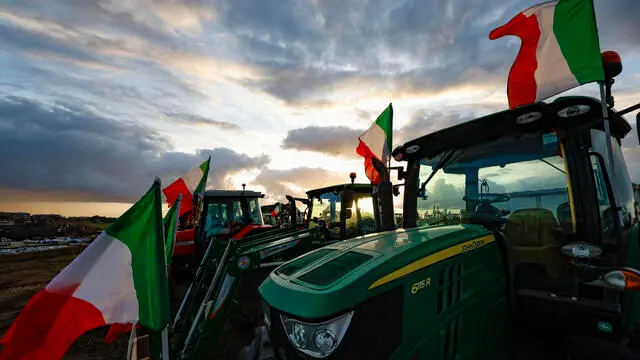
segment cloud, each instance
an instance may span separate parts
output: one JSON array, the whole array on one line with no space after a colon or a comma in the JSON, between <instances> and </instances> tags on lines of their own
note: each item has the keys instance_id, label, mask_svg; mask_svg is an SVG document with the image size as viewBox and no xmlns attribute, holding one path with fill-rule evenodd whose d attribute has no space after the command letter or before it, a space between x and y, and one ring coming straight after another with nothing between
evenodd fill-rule
<instances>
[{"instance_id":1,"label":"cloud","mask_svg":"<svg viewBox=\"0 0 640 360\"><path fill-rule=\"evenodd\" d=\"M466 86L503 86L507 71L519 48L519 42L515 37L491 42L487 36L492 29L501 25L521 11L537 2L533 0L512 1L507 4L499 0L454 0L422 1L408 0L391 3L384 1L317 1L301 3L292 1L282 1L267 5L257 1L220 0L217 4L217 22L235 36L234 48L244 63L263 69L264 76L247 82L251 86L295 106L313 105L321 101L340 101L340 98L328 100L332 91L347 88L371 91L388 91L396 95L404 93L431 94ZM637 21L627 7L638 7L637 1L628 0L597 8L604 45L623 43L637 45Z\"/></svg>"},{"instance_id":2,"label":"cloud","mask_svg":"<svg viewBox=\"0 0 640 360\"><path fill-rule=\"evenodd\" d=\"M353 157L357 156L355 150L358 144L358 137L366 130L362 129L354 129L343 126L308 126L308 127L290 130L282 143L282 148L304 151L309 151L323 153L336 156L349 156Z\"/></svg>"},{"instance_id":3,"label":"cloud","mask_svg":"<svg viewBox=\"0 0 640 360\"><path fill-rule=\"evenodd\" d=\"M165 117L166 117L171 121L176 122L187 125L204 126L213 126L221 129L228 130L240 130L240 126L229 122L221 121L210 119L206 117L194 114L184 113L164 113Z\"/></svg>"},{"instance_id":4,"label":"cloud","mask_svg":"<svg viewBox=\"0 0 640 360\"><path fill-rule=\"evenodd\" d=\"M261 167L270 160L268 156L253 157L225 148L199 150L194 154L171 151L172 145L168 138L150 128L133 123L114 120L83 108L59 102L49 105L25 98L8 97L0 99L0 153L5 154L0 165L0 188L35 191L39 194L68 194L69 200L88 201L130 201L136 199L151 183L156 175L166 184L199 164L211 155L211 172L209 185L215 187L224 186L229 176L242 171Z\"/></svg>"},{"instance_id":5,"label":"cloud","mask_svg":"<svg viewBox=\"0 0 640 360\"><path fill-rule=\"evenodd\" d=\"M360 158L355 151L358 144L358 137L367 129L355 129L344 126L310 126L302 128L289 130L281 145L283 148L301 151L307 151L348 158ZM435 131L467 121L484 112L498 111L497 107L490 104L478 105L462 105L457 107L438 110L418 109L412 114L410 120L403 126L393 131L393 146L399 146L408 141Z\"/></svg>"},{"instance_id":6,"label":"cloud","mask_svg":"<svg viewBox=\"0 0 640 360\"><path fill-rule=\"evenodd\" d=\"M481 0L463 4L453 1L421 2L410 0L390 4L384 1L365 1L353 2L329 1L301 3L284 1L264 6L258 2L229 0L220 2L218 21L236 35L239 53L246 63L262 68L270 76L248 82L253 86L293 105L303 104L338 88L348 87L387 90L397 93L408 92L436 92L468 83L482 84L500 81L500 76L511 60L504 53L515 46L508 42L490 42L487 37L492 25L475 21L484 17L487 8L503 6L498 0ZM526 3L521 1L507 8L515 13L516 5Z\"/></svg>"},{"instance_id":7,"label":"cloud","mask_svg":"<svg viewBox=\"0 0 640 360\"><path fill-rule=\"evenodd\" d=\"M349 180L344 175L321 168L299 167L285 170L267 169L263 169L261 173L251 182L265 187L269 196L274 200L284 198L285 195L304 196L305 192L317 188L345 183Z\"/></svg>"}]
</instances>

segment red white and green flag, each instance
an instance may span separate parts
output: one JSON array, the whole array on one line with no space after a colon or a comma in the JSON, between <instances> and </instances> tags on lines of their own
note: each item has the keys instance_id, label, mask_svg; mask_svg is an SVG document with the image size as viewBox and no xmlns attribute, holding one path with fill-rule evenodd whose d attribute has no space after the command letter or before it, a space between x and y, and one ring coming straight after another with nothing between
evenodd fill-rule
<instances>
[{"instance_id":1,"label":"red white and green flag","mask_svg":"<svg viewBox=\"0 0 640 360\"><path fill-rule=\"evenodd\" d=\"M357 154L364 157L364 161L365 173L374 186L380 182L380 175L373 165L373 159L376 159L386 166L391 156L393 117L393 108L391 103L378 117L368 130L359 136L359 144L356 150Z\"/></svg>"},{"instance_id":2,"label":"red white and green flag","mask_svg":"<svg viewBox=\"0 0 640 360\"><path fill-rule=\"evenodd\" d=\"M175 181L165 188L163 190L167 200L168 205L171 206L177 199L180 194L182 195L182 199L179 214L180 217L186 213L194 209L194 197L202 193L205 189L210 166L210 156L207 161L203 162L200 166L194 168L185 175Z\"/></svg>"},{"instance_id":3,"label":"red white and green flag","mask_svg":"<svg viewBox=\"0 0 640 360\"><path fill-rule=\"evenodd\" d=\"M163 244L160 183L156 181L149 191L135 204L100 235L78 256L29 301L2 339L3 348L0 354L0 360L60 360L75 340L89 330L115 323L138 323L152 330L160 331L166 326L170 318L169 295Z\"/></svg>"},{"instance_id":4,"label":"red white and green flag","mask_svg":"<svg viewBox=\"0 0 640 360\"><path fill-rule=\"evenodd\" d=\"M510 34L521 38L521 47L516 59L511 68L508 79L508 98L510 108L537 102L586 83L605 80L594 9L592 0L559 0L538 4L519 13L506 24L491 31L489 38L494 40Z\"/></svg>"},{"instance_id":5,"label":"red white and green flag","mask_svg":"<svg viewBox=\"0 0 640 360\"><path fill-rule=\"evenodd\" d=\"M280 213L281 203L278 202L274 207L274 208L270 214L273 218L274 217L279 213Z\"/></svg>"},{"instance_id":6,"label":"red white and green flag","mask_svg":"<svg viewBox=\"0 0 640 360\"><path fill-rule=\"evenodd\" d=\"M178 200L172 205L162 221L163 228L164 244L165 260L167 265L171 264L178 225L177 209L180 205L181 201L181 196L179 195ZM122 334L130 332L133 327L133 323L116 323L111 325L105 337L105 342L109 344L115 341Z\"/></svg>"}]
</instances>

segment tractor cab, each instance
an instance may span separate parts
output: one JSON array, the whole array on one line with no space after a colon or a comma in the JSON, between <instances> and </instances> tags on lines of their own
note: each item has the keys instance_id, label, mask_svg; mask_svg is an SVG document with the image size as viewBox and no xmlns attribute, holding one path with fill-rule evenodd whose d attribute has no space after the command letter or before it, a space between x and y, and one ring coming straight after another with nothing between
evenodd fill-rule
<instances>
[{"instance_id":1,"label":"tractor cab","mask_svg":"<svg viewBox=\"0 0 640 360\"><path fill-rule=\"evenodd\" d=\"M274 229L274 226L264 224L260 208L259 200L265 196L261 192L247 190L209 190L204 192L202 199L195 210L197 222L187 225L183 218L181 227L176 234L172 271L185 272L190 273L192 268L200 261L207 247L208 242L213 236L225 241L232 237L236 239L240 239ZM194 217L191 213L184 217Z\"/></svg>"},{"instance_id":2,"label":"tractor cab","mask_svg":"<svg viewBox=\"0 0 640 360\"><path fill-rule=\"evenodd\" d=\"M332 186L308 191L309 208L307 220L310 229L314 229L318 236L328 242L336 241L376 232L377 228L378 211L373 194L373 186L369 184L355 184L351 183Z\"/></svg>"},{"instance_id":3,"label":"tractor cab","mask_svg":"<svg viewBox=\"0 0 640 360\"><path fill-rule=\"evenodd\" d=\"M325 358L343 359L358 358L397 359L458 358L478 359L523 358L618 359L632 353L640 332L640 295L632 290L640 289L640 238L634 191L622 154L621 140L632 128L616 110L609 108L610 135L607 140L600 101L587 97L563 97L549 103L537 103L493 114L408 141L392 153L396 161L407 161L398 178L404 179L403 229L366 236L341 245L330 245L277 267L259 288L265 307L265 322L278 359ZM458 215L458 223L434 226L423 217L437 207ZM610 158L607 144L610 140L612 151Z\"/></svg>"}]
</instances>

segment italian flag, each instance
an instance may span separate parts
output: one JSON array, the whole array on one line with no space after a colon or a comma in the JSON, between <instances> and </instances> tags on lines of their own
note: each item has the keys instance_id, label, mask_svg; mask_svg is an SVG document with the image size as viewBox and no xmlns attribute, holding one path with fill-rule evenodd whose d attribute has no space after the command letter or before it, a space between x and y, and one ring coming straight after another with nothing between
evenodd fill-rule
<instances>
[{"instance_id":1,"label":"italian flag","mask_svg":"<svg viewBox=\"0 0 640 360\"><path fill-rule=\"evenodd\" d=\"M280 212L281 203L277 203L274 207L274 208L270 214L273 218L274 217Z\"/></svg>"},{"instance_id":2,"label":"italian flag","mask_svg":"<svg viewBox=\"0 0 640 360\"><path fill-rule=\"evenodd\" d=\"M204 191L205 187L206 187L207 177L210 167L210 156L207 161L203 162L200 166L194 168L185 175L175 181L165 188L163 190L167 200L168 205L171 206L176 200L181 193L182 196L182 203L180 207L179 214L180 217L186 213L194 209L194 197Z\"/></svg>"},{"instance_id":3,"label":"italian flag","mask_svg":"<svg viewBox=\"0 0 640 360\"><path fill-rule=\"evenodd\" d=\"M525 10L514 17L506 24L491 31L489 38L493 40L508 35L518 36L521 40L521 48L510 71L508 79L508 98L510 108L540 101L585 83L604 80L604 73L593 4L591 0L560 0L542 3Z\"/></svg>"},{"instance_id":4,"label":"italian flag","mask_svg":"<svg viewBox=\"0 0 640 360\"><path fill-rule=\"evenodd\" d=\"M3 347L0 360L54 360L61 359L72 344L79 336L92 329L115 323L138 323L152 330L159 331L166 326L170 318L169 297L163 244L160 183L156 181L149 191L135 204L100 235L77 257L29 301L2 339Z\"/></svg>"},{"instance_id":5,"label":"italian flag","mask_svg":"<svg viewBox=\"0 0 640 360\"><path fill-rule=\"evenodd\" d=\"M393 109L391 103L379 116L373 125L365 132L359 136L359 144L355 152L365 158L364 165L366 175L374 186L380 182L380 175L373 165L373 159L376 159L386 166L390 158L391 153L392 139Z\"/></svg>"},{"instance_id":6,"label":"italian flag","mask_svg":"<svg viewBox=\"0 0 640 360\"><path fill-rule=\"evenodd\" d=\"M171 264L178 225L177 209L180 205L181 201L181 197L179 194L177 201L172 205L162 221L163 229L165 259L167 266ZM111 325L105 337L105 343L109 344L115 341L122 334L130 332L133 327L133 323L116 323Z\"/></svg>"}]
</instances>

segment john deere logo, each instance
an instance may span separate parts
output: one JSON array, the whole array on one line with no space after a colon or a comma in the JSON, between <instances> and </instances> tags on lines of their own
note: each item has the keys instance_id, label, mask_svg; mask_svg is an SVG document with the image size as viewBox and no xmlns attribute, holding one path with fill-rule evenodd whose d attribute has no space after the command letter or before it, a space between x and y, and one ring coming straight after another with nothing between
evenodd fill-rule
<instances>
[{"instance_id":1,"label":"john deere logo","mask_svg":"<svg viewBox=\"0 0 640 360\"><path fill-rule=\"evenodd\" d=\"M243 256L239 258L238 263L238 267L243 270L248 268L250 264L250 261L248 257L247 256Z\"/></svg>"}]
</instances>

